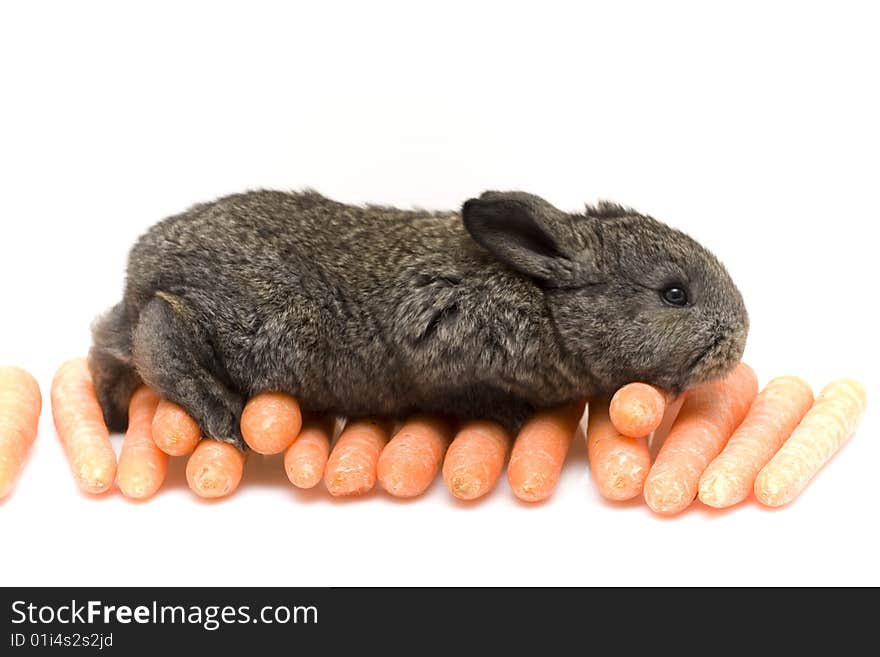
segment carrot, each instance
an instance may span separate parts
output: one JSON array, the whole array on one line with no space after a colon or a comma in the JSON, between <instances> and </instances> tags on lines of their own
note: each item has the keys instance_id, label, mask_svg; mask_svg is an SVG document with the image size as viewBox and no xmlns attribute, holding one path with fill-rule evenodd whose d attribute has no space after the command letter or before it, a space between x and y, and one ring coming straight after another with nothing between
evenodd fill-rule
<instances>
[{"instance_id":1,"label":"carrot","mask_svg":"<svg viewBox=\"0 0 880 657\"><path fill-rule=\"evenodd\" d=\"M539 411L524 424L514 442L508 466L508 481L514 493L519 499L532 502L546 499L553 493L559 478L573 435L584 412L585 402L577 402L560 407Z\"/></svg>"},{"instance_id":2,"label":"carrot","mask_svg":"<svg viewBox=\"0 0 880 657\"><path fill-rule=\"evenodd\" d=\"M0 368L0 500L10 493L18 477L28 453L36 437L42 402L39 386L33 376L21 368L6 366Z\"/></svg>"},{"instance_id":3,"label":"carrot","mask_svg":"<svg viewBox=\"0 0 880 657\"><path fill-rule=\"evenodd\" d=\"M771 380L754 401L745 419L735 431L724 450L709 464L699 481L699 500L709 506L720 508L731 506L745 499L752 490L758 473L773 456L813 403L813 394L808 384L798 377L783 376Z\"/></svg>"},{"instance_id":4,"label":"carrot","mask_svg":"<svg viewBox=\"0 0 880 657\"><path fill-rule=\"evenodd\" d=\"M679 413L687 394L686 391L668 401L661 423L649 437L648 441L652 462L656 456L669 433Z\"/></svg>"},{"instance_id":5,"label":"carrot","mask_svg":"<svg viewBox=\"0 0 880 657\"><path fill-rule=\"evenodd\" d=\"M65 362L56 373L51 386L51 403L56 430L64 448L76 482L83 491L96 494L109 490L115 479L117 466L115 453L110 442L109 435L85 359L77 358Z\"/></svg>"},{"instance_id":6,"label":"carrot","mask_svg":"<svg viewBox=\"0 0 880 657\"><path fill-rule=\"evenodd\" d=\"M588 456L593 477L600 494L606 499L620 501L631 499L642 492L645 480L651 467L651 460L647 436L633 437L622 435L611 421L608 402L598 401L590 401L588 414L587 441Z\"/></svg>"},{"instance_id":7,"label":"carrot","mask_svg":"<svg viewBox=\"0 0 880 657\"><path fill-rule=\"evenodd\" d=\"M311 488L321 482L330 451L329 447L333 432L335 419L331 416L310 418L304 422L298 436L293 443L287 450L284 457L285 470L291 483L300 488Z\"/></svg>"},{"instance_id":8,"label":"carrot","mask_svg":"<svg viewBox=\"0 0 880 657\"><path fill-rule=\"evenodd\" d=\"M242 477L246 454L231 444L208 438L201 441L187 460L186 476L190 489L202 498L218 498L231 494L238 486Z\"/></svg>"},{"instance_id":9,"label":"carrot","mask_svg":"<svg viewBox=\"0 0 880 657\"><path fill-rule=\"evenodd\" d=\"M444 453L451 439L451 428L445 420L437 417L425 415L418 415L408 419L384 448L378 462L377 472L379 481L383 488L393 496L406 498L418 496L428 488L439 472Z\"/></svg>"},{"instance_id":10,"label":"carrot","mask_svg":"<svg viewBox=\"0 0 880 657\"><path fill-rule=\"evenodd\" d=\"M126 497L134 499L146 499L155 494L163 483L167 471L168 455L156 446L152 437L152 425L159 398L149 387L141 386L133 393L129 405L129 423L119 457L117 479L121 491Z\"/></svg>"},{"instance_id":11,"label":"carrot","mask_svg":"<svg viewBox=\"0 0 880 657\"><path fill-rule=\"evenodd\" d=\"M687 508L696 496L700 477L709 463L722 449L730 436L746 414L757 392L757 382L754 372L745 363L740 363L735 370L722 380L696 387L688 392L677 419L658 454L645 482L644 497L651 509L660 514L675 514Z\"/></svg>"},{"instance_id":12,"label":"carrot","mask_svg":"<svg viewBox=\"0 0 880 657\"><path fill-rule=\"evenodd\" d=\"M617 431L624 436L636 438L644 437L655 431L662 421L668 399L666 394L654 386L644 383L630 383L618 389L611 399L609 410L610 419Z\"/></svg>"},{"instance_id":13,"label":"carrot","mask_svg":"<svg viewBox=\"0 0 880 657\"><path fill-rule=\"evenodd\" d=\"M351 421L346 424L327 462L325 473L325 484L329 492L335 496L350 496L363 494L371 490L377 478L377 466L381 451L387 442L391 423L385 420L368 418Z\"/></svg>"},{"instance_id":14,"label":"carrot","mask_svg":"<svg viewBox=\"0 0 880 657\"><path fill-rule=\"evenodd\" d=\"M276 454L285 451L295 440L302 426L302 417L298 401L289 395L278 392L266 392L255 395L246 404L241 417L241 429L244 440L252 450L260 454Z\"/></svg>"},{"instance_id":15,"label":"carrot","mask_svg":"<svg viewBox=\"0 0 880 657\"><path fill-rule=\"evenodd\" d=\"M757 499L767 506L779 506L789 503L799 495L812 478L833 455L845 444L854 432L865 410L866 396L863 386L854 380L844 379L829 384L820 392L814 404L806 414L788 439L758 475L754 488Z\"/></svg>"},{"instance_id":16,"label":"carrot","mask_svg":"<svg viewBox=\"0 0 880 657\"><path fill-rule=\"evenodd\" d=\"M201 439L201 431L195 420L181 407L174 403L163 399L159 401L152 423L152 437L157 447L168 455L175 456L180 456L188 454L194 450Z\"/></svg>"},{"instance_id":17,"label":"carrot","mask_svg":"<svg viewBox=\"0 0 880 657\"><path fill-rule=\"evenodd\" d=\"M466 422L458 432L447 452L443 466L443 477L451 493L457 498L464 500L476 499L488 493L494 486L503 469L504 461L510 442L510 437L503 427L496 422L481 420Z\"/></svg>"}]
</instances>

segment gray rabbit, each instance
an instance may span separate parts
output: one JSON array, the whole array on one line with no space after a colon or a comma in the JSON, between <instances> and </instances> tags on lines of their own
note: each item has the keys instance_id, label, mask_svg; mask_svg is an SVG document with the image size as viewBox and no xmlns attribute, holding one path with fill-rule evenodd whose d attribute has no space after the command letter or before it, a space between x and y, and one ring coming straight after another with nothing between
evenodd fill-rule
<instances>
[{"instance_id":1,"label":"gray rabbit","mask_svg":"<svg viewBox=\"0 0 880 657\"><path fill-rule=\"evenodd\" d=\"M205 435L243 447L239 423L245 400L262 391L284 391L296 397L307 411L348 416L403 416L417 410L464 418L492 418L514 432L535 409L611 392L627 382L644 380L673 393L725 374L741 359L749 322L741 295L719 261L687 235L625 207L604 202L581 213L565 213L537 196L522 192L487 192L464 203L460 213L345 205L312 192L251 191L199 205L159 222L138 240L130 253L124 299L94 323L89 364L108 427L124 430L130 394L141 381L186 409L198 422Z\"/></svg>"}]
</instances>

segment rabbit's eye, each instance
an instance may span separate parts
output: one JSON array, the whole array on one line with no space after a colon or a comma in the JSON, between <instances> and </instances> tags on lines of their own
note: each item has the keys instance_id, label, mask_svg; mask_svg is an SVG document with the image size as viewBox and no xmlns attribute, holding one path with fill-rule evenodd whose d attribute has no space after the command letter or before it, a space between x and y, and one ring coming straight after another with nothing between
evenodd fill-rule
<instances>
[{"instance_id":1,"label":"rabbit's eye","mask_svg":"<svg viewBox=\"0 0 880 657\"><path fill-rule=\"evenodd\" d=\"M662 290L662 297L665 302L670 305L680 307L687 305L688 301L688 296L686 290L680 286L672 286Z\"/></svg>"}]
</instances>

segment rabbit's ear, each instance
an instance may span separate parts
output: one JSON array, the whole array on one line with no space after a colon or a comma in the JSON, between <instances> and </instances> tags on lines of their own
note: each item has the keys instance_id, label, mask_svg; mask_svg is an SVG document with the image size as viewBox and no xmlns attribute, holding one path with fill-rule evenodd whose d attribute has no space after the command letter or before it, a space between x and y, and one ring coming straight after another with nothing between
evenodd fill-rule
<instances>
[{"instance_id":1,"label":"rabbit's ear","mask_svg":"<svg viewBox=\"0 0 880 657\"><path fill-rule=\"evenodd\" d=\"M588 284L595 273L592 254L574 254L572 247L574 237L571 217L539 197L522 192L486 192L478 198L468 200L463 205L462 214L465 227L474 240L500 261L522 273L552 287L567 287Z\"/></svg>"}]
</instances>

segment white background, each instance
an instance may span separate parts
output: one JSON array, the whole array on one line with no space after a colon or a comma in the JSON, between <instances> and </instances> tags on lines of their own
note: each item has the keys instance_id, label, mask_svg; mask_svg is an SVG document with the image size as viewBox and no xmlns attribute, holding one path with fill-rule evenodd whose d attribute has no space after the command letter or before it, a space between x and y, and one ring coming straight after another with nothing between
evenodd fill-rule
<instances>
[{"instance_id":1,"label":"white background","mask_svg":"<svg viewBox=\"0 0 880 657\"><path fill-rule=\"evenodd\" d=\"M0 584L466 585L568 584L880 584L877 476L877 245L880 120L878 18L868 3L735 3L722 10L705 3L612 2L589 10L544 1L530 10L516 3L377 4L171 3L3 3L0 13L0 308L0 362L24 365L38 376L46 398L39 437L15 493L0 505ZM764 383L777 374L802 374L816 389L837 376L859 377L869 388L869 412L856 436L793 506L769 512L752 501L724 513L697 505L676 519L659 519L640 502L621 505L602 502L588 474L585 451L578 438L553 500L535 507L516 502L503 479L492 495L478 504L454 503L439 480L423 499L398 502L378 491L360 500L333 501L323 488L300 492L287 483L279 458L251 457L241 489L225 502L201 502L186 489L182 461L173 462L165 488L149 503L129 503L116 491L96 499L77 492L53 430L47 388L56 365L88 350L90 319L120 298L127 248L150 224L193 203L250 187L296 188L308 185L340 200L449 208L487 188L527 188L570 210L603 197L633 205L693 234L725 260L750 309L752 325L746 356Z\"/></svg>"}]
</instances>

